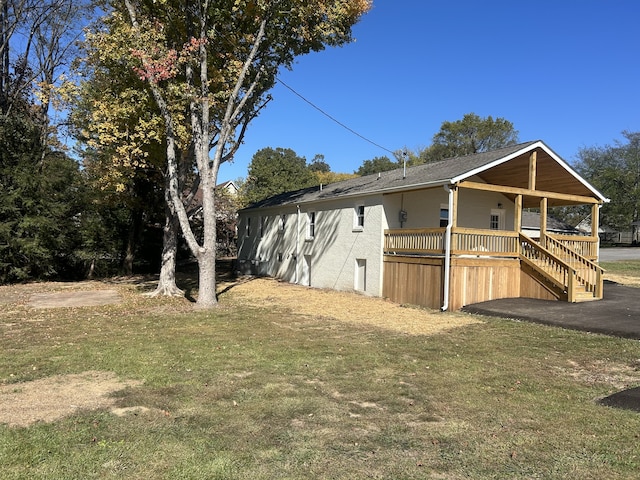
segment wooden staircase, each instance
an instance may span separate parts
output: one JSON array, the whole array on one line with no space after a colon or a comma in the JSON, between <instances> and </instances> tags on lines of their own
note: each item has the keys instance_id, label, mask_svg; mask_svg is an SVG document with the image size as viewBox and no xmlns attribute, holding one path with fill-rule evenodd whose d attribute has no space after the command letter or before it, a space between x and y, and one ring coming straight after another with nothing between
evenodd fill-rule
<instances>
[{"instance_id":1,"label":"wooden staircase","mask_svg":"<svg viewBox=\"0 0 640 480\"><path fill-rule=\"evenodd\" d=\"M520 250L519 254L523 270L559 299L573 303L603 299L603 269L596 264L578 254L560 242L546 235L539 243L520 233L519 238Z\"/></svg>"}]
</instances>

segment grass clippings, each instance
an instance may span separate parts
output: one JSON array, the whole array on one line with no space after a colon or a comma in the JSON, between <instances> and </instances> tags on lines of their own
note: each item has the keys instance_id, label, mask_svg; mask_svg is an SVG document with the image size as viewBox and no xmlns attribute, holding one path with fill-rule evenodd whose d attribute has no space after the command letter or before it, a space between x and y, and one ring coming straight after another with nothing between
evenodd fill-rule
<instances>
[{"instance_id":1,"label":"grass clippings","mask_svg":"<svg viewBox=\"0 0 640 480\"><path fill-rule=\"evenodd\" d=\"M301 316L325 317L356 325L374 327L412 335L434 335L453 328L482 323L480 317L459 313L442 313L434 310L401 305L376 297L370 297L355 293L312 288L294 285L267 278L258 278L233 286L233 296L241 301L265 307L284 309Z\"/></svg>"}]
</instances>

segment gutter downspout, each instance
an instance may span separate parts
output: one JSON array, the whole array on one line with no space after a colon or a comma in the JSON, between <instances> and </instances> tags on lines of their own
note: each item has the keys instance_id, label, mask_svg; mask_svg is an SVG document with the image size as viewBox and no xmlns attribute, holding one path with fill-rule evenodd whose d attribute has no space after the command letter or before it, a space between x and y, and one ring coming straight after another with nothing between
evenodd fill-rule
<instances>
[{"instance_id":1,"label":"gutter downspout","mask_svg":"<svg viewBox=\"0 0 640 480\"><path fill-rule=\"evenodd\" d=\"M294 284L298 284L299 280L298 275L298 266L299 244L300 230L299 226L300 222L300 206L296 205L297 212L296 221L296 244L294 256L295 264L295 279Z\"/></svg>"},{"instance_id":2,"label":"gutter downspout","mask_svg":"<svg viewBox=\"0 0 640 480\"><path fill-rule=\"evenodd\" d=\"M445 232L445 247L444 270L444 281L443 304L440 311L447 311L449 304L450 271L451 249L451 242L453 202L453 190L450 185L445 185L443 186L448 195L448 223Z\"/></svg>"}]
</instances>

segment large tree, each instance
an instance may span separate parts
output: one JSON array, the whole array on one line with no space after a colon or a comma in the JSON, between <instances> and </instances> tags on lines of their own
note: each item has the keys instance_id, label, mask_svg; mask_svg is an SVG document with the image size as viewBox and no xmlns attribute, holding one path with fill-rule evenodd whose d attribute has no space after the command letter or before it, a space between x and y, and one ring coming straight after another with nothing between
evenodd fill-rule
<instances>
[{"instance_id":1,"label":"large tree","mask_svg":"<svg viewBox=\"0 0 640 480\"><path fill-rule=\"evenodd\" d=\"M243 196L246 203L250 204L280 193L308 187L316 184L316 176L303 157L299 157L293 150L284 148L274 148L267 147L255 153L248 168L248 176L243 189Z\"/></svg>"},{"instance_id":2,"label":"large tree","mask_svg":"<svg viewBox=\"0 0 640 480\"><path fill-rule=\"evenodd\" d=\"M399 168L403 165L397 162L390 159L386 156L382 156L380 157L375 157L375 158L363 161L362 165L354 172L357 175L363 176L364 175L374 174Z\"/></svg>"},{"instance_id":3,"label":"large tree","mask_svg":"<svg viewBox=\"0 0 640 480\"><path fill-rule=\"evenodd\" d=\"M216 245L216 207L214 199L214 189L220 164L232 158L243 138L248 125L266 105L269 99L268 95L280 67L291 67L296 56L331 46L341 45L351 40L351 27L370 6L369 0L236 0L159 1L139 0L125 0L126 13L121 11L122 3L113 1L113 9L127 15L131 23L133 52L139 59L140 65L137 72L148 84L165 123L169 202L178 219L184 237L199 266L199 289L197 307L209 307L217 304L215 273ZM195 237L182 197L177 149L177 129L180 123L172 111L166 94L168 90L181 92L190 123L190 131L197 173L202 187L203 237L201 242Z\"/></svg>"},{"instance_id":4,"label":"large tree","mask_svg":"<svg viewBox=\"0 0 640 480\"><path fill-rule=\"evenodd\" d=\"M0 116L0 207L0 283L22 281L32 279L68 278L76 265L75 252L79 245L79 226L82 214L82 180L77 163L60 152L49 149L42 152L40 124L34 116L34 107L26 102L17 102L14 98L12 115L5 117Z\"/></svg>"},{"instance_id":5,"label":"large tree","mask_svg":"<svg viewBox=\"0 0 640 480\"><path fill-rule=\"evenodd\" d=\"M612 201L604 205L601 211L601 219L602 223L620 230L627 230L632 227L635 239L638 228L637 222L640 221L640 132L623 131L624 141L617 141L612 145L598 146L583 148L578 152L578 160L575 165L579 173Z\"/></svg>"},{"instance_id":6,"label":"large tree","mask_svg":"<svg viewBox=\"0 0 640 480\"><path fill-rule=\"evenodd\" d=\"M163 195L157 193L165 191L166 147L164 140L165 124L148 86L133 70L140 62L131 53L131 27L120 15L106 15L87 36L82 45L82 61L76 63L74 71L81 80L71 96L73 111L71 118L77 138L81 141L83 162L95 187L103 192L101 199L117 208L121 206L126 207L130 225L123 262L124 273L130 274L141 233L143 220L155 215L158 209L165 213L160 277L157 288L152 294L179 295L184 293L176 286L175 273L178 227L177 220L170 208L163 209ZM181 163L183 176L187 177L191 160L184 108L179 105L178 92L164 92L172 106L172 114L178 124L177 149Z\"/></svg>"},{"instance_id":7,"label":"large tree","mask_svg":"<svg viewBox=\"0 0 640 480\"><path fill-rule=\"evenodd\" d=\"M502 147L518 143L518 131L514 129L513 124L504 118L498 117L494 120L492 116L482 118L474 113L467 113L461 120L443 122L439 131L433 136L432 145L421 152L420 157L422 163L428 162L489 151Z\"/></svg>"}]
</instances>

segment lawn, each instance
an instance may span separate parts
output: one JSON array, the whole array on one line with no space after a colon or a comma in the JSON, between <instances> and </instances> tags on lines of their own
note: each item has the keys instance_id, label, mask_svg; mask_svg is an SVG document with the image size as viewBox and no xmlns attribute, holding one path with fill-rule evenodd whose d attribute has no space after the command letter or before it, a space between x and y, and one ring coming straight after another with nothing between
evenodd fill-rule
<instances>
[{"instance_id":1,"label":"lawn","mask_svg":"<svg viewBox=\"0 0 640 480\"><path fill-rule=\"evenodd\" d=\"M79 376L123 382L111 393L106 406L76 409L66 416L23 426L0 425L0 461L3 479L109 479L356 479L569 478L574 479L637 478L640 465L640 413L600 406L596 400L628 386L640 385L640 346L638 342L532 324L397 307L396 314L385 314L389 328L377 322L341 318L324 308L314 314L278 301L279 292L296 287L300 305L312 303L313 290L261 280L229 288L220 296L221 306L213 312L194 311L184 299L153 299L139 295L140 284L108 284L103 288L117 288L124 299L120 305L36 310L0 294L0 403L17 397L38 379L69 387ZM407 314L417 321L450 324L450 328L429 330L390 328ZM266 297L250 296L257 289L273 289ZM341 294L355 302L379 301Z\"/></svg>"}]
</instances>

